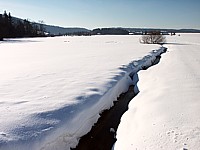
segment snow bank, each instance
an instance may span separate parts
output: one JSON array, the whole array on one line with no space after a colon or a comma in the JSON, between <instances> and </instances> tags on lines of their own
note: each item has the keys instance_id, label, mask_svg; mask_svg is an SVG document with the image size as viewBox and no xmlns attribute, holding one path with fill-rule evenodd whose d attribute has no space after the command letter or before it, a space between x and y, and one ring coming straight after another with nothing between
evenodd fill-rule
<instances>
[{"instance_id":1,"label":"snow bank","mask_svg":"<svg viewBox=\"0 0 200 150\"><path fill-rule=\"evenodd\" d=\"M129 104L129 109L122 117L120 124L117 131L117 141L114 146L114 150L123 150L121 149L131 150L135 149L140 150L149 149L147 150L186 149L199 149L200 145L200 101L199 99L200 95L200 73L199 69L200 63L200 42L199 44L200 34L181 34L181 36L166 37L169 43L164 46L168 46L168 52L163 55L159 64L150 68L149 69L138 73L139 79L138 85L140 92Z\"/></svg>"},{"instance_id":2,"label":"snow bank","mask_svg":"<svg viewBox=\"0 0 200 150\"><path fill-rule=\"evenodd\" d=\"M66 37L44 38L21 39L9 40L0 44L0 66L1 70L0 79L0 111L5 113L0 113L0 149L18 149L22 150L29 149L68 149L75 146L78 142L79 138L90 130L92 125L97 121L99 114L102 110L110 108L119 95L127 90L132 81L129 75L134 71L138 70L152 61L161 51L157 45L142 45L138 42L139 36L94 36L90 37ZM152 53L148 53L153 49Z\"/></svg>"},{"instance_id":3,"label":"snow bank","mask_svg":"<svg viewBox=\"0 0 200 150\"><path fill-rule=\"evenodd\" d=\"M51 141L49 137L47 137L47 142L43 142L45 143L45 146L41 148L47 150L50 149L70 149L70 147L75 148L75 147L78 143L79 138L86 134L88 132L89 132L93 124L97 122L98 118L100 117L99 114L104 110L108 109L113 106L113 103L121 93L123 93L127 91L130 85L134 84L138 81L133 80L130 78L130 74L134 74L139 70L143 69L143 67L147 67L153 64L151 63L157 58L155 57L161 55L159 54L165 51L165 48L160 48L160 49L152 51L146 56L139 60L131 62L128 66L129 67L122 69L127 71L125 73L121 78L122 79L118 79L117 83L106 92L96 103L92 105L88 108L89 104L86 104L86 107L82 106L84 109L81 113L74 117L72 121L67 124L67 126L65 123L64 127L60 128L56 136L55 135L52 137L59 137L57 138L52 140ZM68 132L63 134L63 131L68 131Z\"/></svg>"}]
</instances>

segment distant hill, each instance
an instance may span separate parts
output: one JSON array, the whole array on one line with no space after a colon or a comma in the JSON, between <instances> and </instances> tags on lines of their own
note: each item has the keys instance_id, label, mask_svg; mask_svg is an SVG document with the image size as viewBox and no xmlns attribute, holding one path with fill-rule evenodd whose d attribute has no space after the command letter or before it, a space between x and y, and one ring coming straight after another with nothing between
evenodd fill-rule
<instances>
[{"instance_id":1,"label":"distant hill","mask_svg":"<svg viewBox=\"0 0 200 150\"><path fill-rule=\"evenodd\" d=\"M76 28L78 27L70 28L66 28L57 26L53 26L44 24L45 31L51 34L56 35L63 34L67 34L81 32L89 32L91 31L85 28Z\"/></svg>"},{"instance_id":2,"label":"distant hill","mask_svg":"<svg viewBox=\"0 0 200 150\"><path fill-rule=\"evenodd\" d=\"M68 28L56 26L44 24L42 24L44 28L46 32L47 32L52 35L58 35L62 34L60 35L67 34L81 32L89 32L91 31L85 28L81 28L75 27ZM21 20L21 21L24 19L13 17L13 21L16 22L18 21L16 20ZM39 23L32 22L32 23L37 25L40 26L41 24Z\"/></svg>"},{"instance_id":3,"label":"distant hill","mask_svg":"<svg viewBox=\"0 0 200 150\"><path fill-rule=\"evenodd\" d=\"M143 32L147 31L148 32L157 30L155 31L165 31L169 32L182 33L200 33L200 30L196 29L165 29L151 28L122 28L125 29L130 32L138 32L143 31Z\"/></svg>"},{"instance_id":4,"label":"distant hill","mask_svg":"<svg viewBox=\"0 0 200 150\"><path fill-rule=\"evenodd\" d=\"M126 35L131 34L136 35L140 35L150 33L148 32L158 31L163 34L168 34L173 33L171 34L180 33L200 33L200 30L196 29L166 29L150 28L126 28L118 27L116 28L98 28L94 29L91 31L91 35Z\"/></svg>"}]
</instances>

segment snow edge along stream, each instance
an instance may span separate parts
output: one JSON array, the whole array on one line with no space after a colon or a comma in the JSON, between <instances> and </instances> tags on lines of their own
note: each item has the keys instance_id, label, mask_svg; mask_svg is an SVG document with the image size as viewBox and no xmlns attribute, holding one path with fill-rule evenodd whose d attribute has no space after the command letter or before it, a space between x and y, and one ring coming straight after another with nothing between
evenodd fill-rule
<instances>
[{"instance_id":1,"label":"snow edge along stream","mask_svg":"<svg viewBox=\"0 0 200 150\"><path fill-rule=\"evenodd\" d=\"M132 80L133 80L133 84L129 86L128 91L124 92L126 93L121 93L117 99L118 100L114 102L114 106L113 106L107 110L105 110L100 114L100 118L98 119L97 123L95 123L90 131L85 135L81 137L77 146L74 150L81 150L85 149L90 150L97 149L102 150L100 149L111 150L113 146L113 145L116 141L116 132L121 121L120 121L122 116L128 109L129 102L137 95L139 91L137 87L138 80L138 76L137 75L139 70L145 70L159 63L161 58L161 53L160 55L156 55L156 59L152 59L151 64L144 66L142 65L137 72L132 71L129 75ZM162 52L163 54L166 50L166 49Z\"/></svg>"},{"instance_id":2,"label":"snow edge along stream","mask_svg":"<svg viewBox=\"0 0 200 150\"><path fill-rule=\"evenodd\" d=\"M116 101L120 94L127 92L130 86L134 84L134 92L137 93L139 92L136 85L138 81L137 72L141 70L147 69L149 67L153 65L156 60L162 53L166 52L167 48L163 47L160 47L159 49L151 51L148 55L145 56L141 59L133 61L130 63L125 67L121 68L124 72L125 70L125 75L121 76L121 80L120 78L117 83L106 92L93 106L88 109L83 111L80 113L74 118L72 120L69 124L65 124L54 132L52 136L52 134L47 137L46 140L42 141L40 149L42 150L53 149L63 149L70 150L70 148L75 148L78 144L79 141L81 137L89 132L94 124L97 122L100 117L100 115L104 110L108 110L109 109L114 105L114 101ZM76 124L76 126L73 125ZM90 115L87 114L92 114Z\"/></svg>"}]
</instances>

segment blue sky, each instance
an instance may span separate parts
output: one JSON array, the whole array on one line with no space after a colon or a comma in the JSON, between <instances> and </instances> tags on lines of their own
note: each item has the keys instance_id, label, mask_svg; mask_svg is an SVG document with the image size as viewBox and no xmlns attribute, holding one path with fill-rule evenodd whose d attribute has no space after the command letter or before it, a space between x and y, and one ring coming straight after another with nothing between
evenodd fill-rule
<instances>
[{"instance_id":1,"label":"blue sky","mask_svg":"<svg viewBox=\"0 0 200 150\"><path fill-rule=\"evenodd\" d=\"M163 28L189 28L200 29L200 0L0 0L0 13L3 13L5 9L7 12L11 12L11 15L37 22L42 19L46 24L57 25L65 27L84 27L90 29L101 27L140 27Z\"/></svg>"}]
</instances>

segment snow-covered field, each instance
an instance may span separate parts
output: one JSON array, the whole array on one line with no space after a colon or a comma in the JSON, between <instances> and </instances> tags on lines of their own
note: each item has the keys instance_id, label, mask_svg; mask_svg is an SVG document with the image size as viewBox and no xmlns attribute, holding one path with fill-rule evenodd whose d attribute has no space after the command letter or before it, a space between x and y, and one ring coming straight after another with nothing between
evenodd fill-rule
<instances>
[{"instance_id":1,"label":"snow-covered field","mask_svg":"<svg viewBox=\"0 0 200 150\"><path fill-rule=\"evenodd\" d=\"M3 150L13 149L18 150L34 150L38 149L47 150L51 149L68 150L70 146L74 147L78 142L78 138L88 132L93 124L97 121L100 112L111 107L119 94L126 91L132 82L129 76L130 72L155 58L156 52L148 53L154 50L159 50L159 45L143 45L139 43L139 36L93 36L89 37L65 37L45 38L11 39L0 43L0 142L0 149ZM184 98L192 96L196 98L199 92L193 93L194 90L198 90L199 80L197 82L198 72L191 66L180 66L180 75L176 76L178 60L176 57L183 59L183 62L189 65L193 63L186 60L181 56L185 56L186 52L182 53L178 51L192 50L197 53L188 58L194 57L194 62L198 65L199 60L196 56L200 54L193 49L188 45L179 46L169 45L170 51L163 60L158 72L148 70L148 72L140 72L141 80L139 84L147 84L146 88L154 89L154 96L159 95L164 87L165 94L175 91L184 87L192 86L190 94L188 88L182 93ZM191 103L184 100L185 107L183 108L175 105L178 101L173 101L170 106L174 106L166 110L171 109L176 106L178 110L182 110L184 116L190 115L190 109L195 114L195 105L196 99L193 99ZM158 78L163 81L168 81L169 85L169 89L161 82L156 82L154 77L165 71L170 78ZM172 87L171 81L179 78L179 84L180 88ZM197 125L193 124L195 131L191 130L185 130L188 132L193 132L197 135L199 133ZM179 96L169 94L179 100ZM155 105L147 103L143 106L147 106ZM173 128L168 131L172 135ZM164 86L157 89L156 91L156 86ZM139 85L141 92L144 89ZM193 115L194 118L198 118L198 115ZM168 104L172 98L165 102ZM172 55L172 57L167 58L167 55ZM175 117L181 115L175 113ZM181 78L185 79L183 84ZM141 93L137 98L141 95L147 95ZM155 83L153 88L151 84ZM197 44L196 48L200 48ZM175 50L180 47L180 50ZM172 65L170 68L165 68ZM191 71L186 70L191 68ZM150 91L150 98L152 91Z\"/></svg>"},{"instance_id":2,"label":"snow-covered field","mask_svg":"<svg viewBox=\"0 0 200 150\"><path fill-rule=\"evenodd\" d=\"M198 150L200 147L200 69L199 71L200 63L200 34L181 34L181 36L168 36L167 39L168 43L163 46L168 47L168 52L162 55L161 62L157 65L152 67L147 70L138 72L139 79L138 86L140 92L129 104L129 110L123 115L117 131L117 141L114 147L115 150L162 150Z\"/></svg>"}]
</instances>

